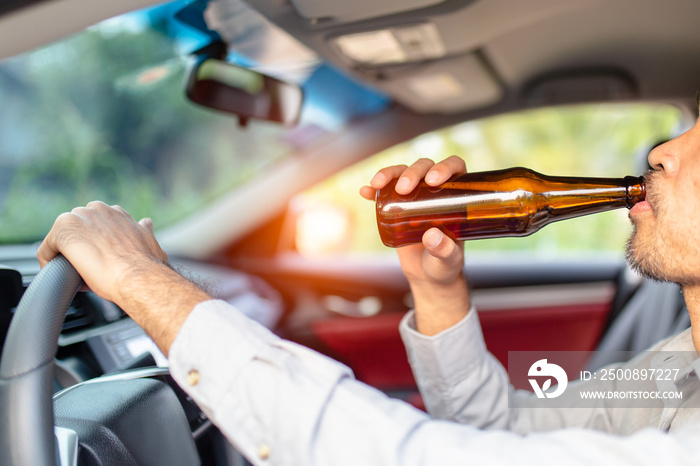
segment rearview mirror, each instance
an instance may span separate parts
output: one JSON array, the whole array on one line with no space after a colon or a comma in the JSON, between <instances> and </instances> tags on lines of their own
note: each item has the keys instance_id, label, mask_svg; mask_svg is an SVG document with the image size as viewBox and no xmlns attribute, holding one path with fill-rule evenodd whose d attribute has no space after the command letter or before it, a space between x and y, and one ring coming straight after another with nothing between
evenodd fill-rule
<instances>
[{"instance_id":1,"label":"rearview mirror","mask_svg":"<svg viewBox=\"0 0 700 466\"><path fill-rule=\"evenodd\" d=\"M298 121L304 94L300 87L227 62L216 58L202 57L196 63L190 73L186 88L186 95L192 101L203 106L238 115L243 126L248 118L252 118L292 125Z\"/></svg>"}]
</instances>

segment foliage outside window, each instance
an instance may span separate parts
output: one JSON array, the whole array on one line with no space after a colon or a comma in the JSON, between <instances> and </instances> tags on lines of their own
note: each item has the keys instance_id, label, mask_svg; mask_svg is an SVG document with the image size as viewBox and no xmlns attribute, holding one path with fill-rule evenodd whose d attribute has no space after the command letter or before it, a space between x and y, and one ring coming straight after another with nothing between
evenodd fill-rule
<instances>
[{"instance_id":1,"label":"foliage outside window","mask_svg":"<svg viewBox=\"0 0 700 466\"><path fill-rule=\"evenodd\" d=\"M183 83L189 60L182 56L177 43L169 33L173 14L156 14L182 7L175 3L109 20L80 33L38 50L3 61L0 65L0 227L0 244L41 240L59 214L94 200L121 205L136 218L151 216L157 228L180 219L257 174L271 163L290 152L292 146L283 140L285 128L270 123L251 121L246 129L239 128L235 118L198 107L184 99Z\"/></svg>"}]
</instances>

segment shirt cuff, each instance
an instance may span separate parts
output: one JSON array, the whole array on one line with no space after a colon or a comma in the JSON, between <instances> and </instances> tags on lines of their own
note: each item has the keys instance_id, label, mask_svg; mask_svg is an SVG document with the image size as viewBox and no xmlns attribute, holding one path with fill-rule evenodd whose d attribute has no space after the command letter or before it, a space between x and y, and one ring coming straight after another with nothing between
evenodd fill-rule
<instances>
[{"instance_id":1,"label":"shirt cuff","mask_svg":"<svg viewBox=\"0 0 700 466\"><path fill-rule=\"evenodd\" d=\"M484 363L489 354L485 346L478 316L473 304L466 316L456 324L441 332L432 336L421 334L416 330L415 319L415 311L411 311L404 316L399 327L400 333L407 350L408 358L417 380L443 380L446 386L452 386L467 377L474 367Z\"/></svg>"},{"instance_id":2,"label":"shirt cuff","mask_svg":"<svg viewBox=\"0 0 700 466\"><path fill-rule=\"evenodd\" d=\"M209 414L226 394L246 364L264 351L264 347L279 340L277 336L262 326L251 321L231 305L222 300L209 300L196 305L184 323L172 344L169 353L169 370L176 382L195 398L202 409ZM224 365L226 370L221 370Z\"/></svg>"},{"instance_id":3,"label":"shirt cuff","mask_svg":"<svg viewBox=\"0 0 700 466\"><path fill-rule=\"evenodd\" d=\"M283 455L288 454L290 458L304 458L317 433L318 425L335 390L343 381L352 377L350 370L341 364L302 346L281 339L259 324L245 317L241 312L224 301L211 300L199 304L192 310L170 348L170 371L174 379L192 398L237 449L248 458L258 457L262 462L272 455L279 457L273 464L288 464ZM309 464L302 459L299 464Z\"/></svg>"}]
</instances>

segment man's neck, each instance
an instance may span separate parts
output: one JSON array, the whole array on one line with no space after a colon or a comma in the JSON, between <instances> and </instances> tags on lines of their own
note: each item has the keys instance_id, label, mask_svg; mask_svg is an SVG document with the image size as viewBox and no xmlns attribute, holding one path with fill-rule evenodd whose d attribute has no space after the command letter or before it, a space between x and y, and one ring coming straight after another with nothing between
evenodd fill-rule
<instances>
[{"instance_id":1,"label":"man's neck","mask_svg":"<svg viewBox=\"0 0 700 466\"><path fill-rule=\"evenodd\" d=\"M694 286L683 286L682 288L683 294L688 311L691 323L691 332L695 350L700 353L700 285L696 285Z\"/></svg>"}]
</instances>

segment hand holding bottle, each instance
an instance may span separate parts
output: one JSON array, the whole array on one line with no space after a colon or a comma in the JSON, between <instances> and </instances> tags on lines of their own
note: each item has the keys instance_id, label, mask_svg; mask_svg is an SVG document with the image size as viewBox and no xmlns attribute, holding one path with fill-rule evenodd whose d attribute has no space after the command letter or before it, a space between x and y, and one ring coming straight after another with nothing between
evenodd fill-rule
<instances>
[{"instance_id":1,"label":"hand holding bottle","mask_svg":"<svg viewBox=\"0 0 700 466\"><path fill-rule=\"evenodd\" d=\"M409 282L413 295L416 312L416 324L419 332L429 335L436 334L460 321L469 310L469 297L462 271L464 264L463 243L454 241L437 228L430 228L422 237L422 243L409 245L397 249L402 269ZM374 201L377 189L385 187L395 179L398 179L395 189L398 194L408 194L422 181L431 186L437 186L445 182L454 175L467 173L464 161L460 157L452 156L436 164L430 159L420 159L409 167L405 165L398 165L385 168L379 171L370 182L370 186L361 187L360 193L364 198Z\"/></svg>"}]
</instances>

